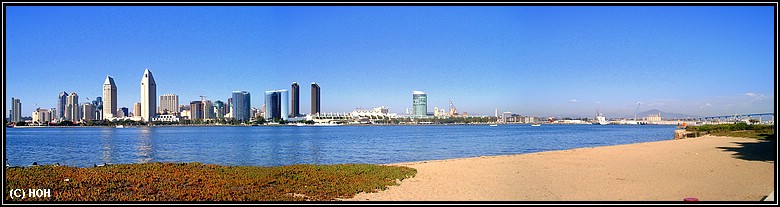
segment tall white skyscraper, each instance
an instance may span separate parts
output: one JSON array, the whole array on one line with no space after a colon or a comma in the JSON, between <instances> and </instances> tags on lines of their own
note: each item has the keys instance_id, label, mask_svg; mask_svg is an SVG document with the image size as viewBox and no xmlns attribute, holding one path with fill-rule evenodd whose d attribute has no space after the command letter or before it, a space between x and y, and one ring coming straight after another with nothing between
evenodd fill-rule
<instances>
[{"instance_id":1,"label":"tall white skyscraper","mask_svg":"<svg viewBox=\"0 0 780 207\"><path fill-rule=\"evenodd\" d=\"M141 114L142 120L148 122L152 120L152 118L156 116L157 105L156 100L156 84L153 77L151 72L147 68L144 72L141 82Z\"/></svg>"},{"instance_id":2,"label":"tall white skyscraper","mask_svg":"<svg viewBox=\"0 0 780 207\"><path fill-rule=\"evenodd\" d=\"M108 75L103 85L103 118L108 119L116 117L116 111L118 110L117 105L117 88L113 78Z\"/></svg>"}]
</instances>

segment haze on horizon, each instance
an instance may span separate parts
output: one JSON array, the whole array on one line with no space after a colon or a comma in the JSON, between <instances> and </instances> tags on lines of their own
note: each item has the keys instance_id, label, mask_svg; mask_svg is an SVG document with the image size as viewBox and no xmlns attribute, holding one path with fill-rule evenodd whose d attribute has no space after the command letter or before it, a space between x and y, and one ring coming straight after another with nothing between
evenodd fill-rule
<instances>
[{"instance_id":1,"label":"haze on horizon","mask_svg":"<svg viewBox=\"0 0 780 207\"><path fill-rule=\"evenodd\" d=\"M448 107L451 99L461 113L493 115L495 110L533 116L566 115L592 117L597 109L609 117L624 117L633 114L641 101L640 112L652 109L701 116L772 112L775 104L775 34L774 9L770 6L461 6L395 6L391 7L297 6L216 7L204 6L159 7L133 6L6 6L6 111L8 117L11 97L21 98L23 116L29 116L36 107L53 108L59 92L78 93L82 102L102 95L102 85L107 74L114 78L118 91L118 106L131 108L140 98L140 81L145 68L149 68L156 78L158 95L173 93L178 95L181 105L205 96L210 100L227 100L235 90L250 91L252 107L261 108L264 90L290 89L291 82L300 83L301 113L310 110L310 82L317 82L322 88L322 112L349 112L356 108L389 107L391 113L403 114L412 104L412 90L424 91L428 96L428 110Z\"/></svg>"}]
</instances>

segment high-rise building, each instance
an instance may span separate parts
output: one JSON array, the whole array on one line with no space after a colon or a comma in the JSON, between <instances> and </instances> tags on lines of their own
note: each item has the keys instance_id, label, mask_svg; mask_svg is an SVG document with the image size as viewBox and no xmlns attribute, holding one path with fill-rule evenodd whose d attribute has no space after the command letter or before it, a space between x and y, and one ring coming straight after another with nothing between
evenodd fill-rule
<instances>
[{"instance_id":1,"label":"high-rise building","mask_svg":"<svg viewBox=\"0 0 780 207\"><path fill-rule=\"evenodd\" d=\"M311 85L311 114L313 115L317 114L321 112L320 104L320 100L321 94L320 86L314 82L312 82Z\"/></svg>"},{"instance_id":2,"label":"high-rise building","mask_svg":"<svg viewBox=\"0 0 780 207\"><path fill-rule=\"evenodd\" d=\"M82 106L82 121L90 121L95 119L94 116L94 106L90 103L84 103Z\"/></svg>"},{"instance_id":3,"label":"high-rise building","mask_svg":"<svg viewBox=\"0 0 780 207\"><path fill-rule=\"evenodd\" d=\"M288 90L277 90L273 91L265 91L265 99L266 111L265 118L268 120L272 120L276 119L287 120L288 118L288 108L289 104L288 95Z\"/></svg>"},{"instance_id":4,"label":"high-rise building","mask_svg":"<svg viewBox=\"0 0 780 207\"><path fill-rule=\"evenodd\" d=\"M122 107L117 110L117 114L120 118L123 117L128 117L130 116L129 109L126 107Z\"/></svg>"},{"instance_id":5,"label":"high-rise building","mask_svg":"<svg viewBox=\"0 0 780 207\"><path fill-rule=\"evenodd\" d=\"M12 98L12 102L11 100L12 106L11 112L10 114L11 118L11 122L20 122L21 120L21 105L20 100L13 97Z\"/></svg>"},{"instance_id":6,"label":"high-rise building","mask_svg":"<svg viewBox=\"0 0 780 207\"><path fill-rule=\"evenodd\" d=\"M299 86L297 82L293 82L291 88L291 112L289 116L292 117L296 117L300 115L300 101L299 90Z\"/></svg>"},{"instance_id":7,"label":"high-rise building","mask_svg":"<svg viewBox=\"0 0 780 207\"><path fill-rule=\"evenodd\" d=\"M57 118L58 120L59 114L57 114L57 110L58 111L56 107L54 108L50 108L49 111L51 114L51 121L55 121Z\"/></svg>"},{"instance_id":8,"label":"high-rise building","mask_svg":"<svg viewBox=\"0 0 780 207\"><path fill-rule=\"evenodd\" d=\"M226 114L225 110L225 106L224 102L223 102L219 100L215 101L213 105L215 117L216 118L220 119L225 118L225 114Z\"/></svg>"},{"instance_id":9,"label":"high-rise building","mask_svg":"<svg viewBox=\"0 0 780 207\"><path fill-rule=\"evenodd\" d=\"M51 111L41 108L37 108L34 112L33 110L32 119L33 123L38 123L43 125L47 125L52 120Z\"/></svg>"},{"instance_id":10,"label":"high-rise building","mask_svg":"<svg viewBox=\"0 0 780 207\"><path fill-rule=\"evenodd\" d=\"M141 115L142 105L141 107L142 103L141 102L137 102L134 104L134 108L133 112L134 116L139 116ZM125 116L128 116L128 114L125 114Z\"/></svg>"},{"instance_id":11,"label":"high-rise building","mask_svg":"<svg viewBox=\"0 0 780 207\"><path fill-rule=\"evenodd\" d=\"M190 104L190 119L203 119L204 117L204 112L203 101L191 101Z\"/></svg>"},{"instance_id":12,"label":"high-rise building","mask_svg":"<svg viewBox=\"0 0 780 207\"><path fill-rule=\"evenodd\" d=\"M233 100L232 107L233 105L232 114L234 119L242 121L247 121L251 119L250 112L251 108L250 93L245 91L233 91L232 96L232 102Z\"/></svg>"},{"instance_id":13,"label":"high-rise building","mask_svg":"<svg viewBox=\"0 0 780 207\"><path fill-rule=\"evenodd\" d=\"M233 113L233 99L231 95L231 98L228 98L227 105L225 109L226 111L226 118L234 118Z\"/></svg>"},{"instance_id":14,"label":"high-rise building","mask_svg":"<svg viewBox=\"0 0 780 207\"><path fill-rule=\"evenodd\" d=\"M413 91L413 114L419 116L426 116L427 114L427 96L424 92L420 91Z\"/></svg>"},{"instance_id":15,"label":"high-rise building","mask_svg":"<svg viewBox=\"0 0 780 207\"><path fill-rule=\"evenodd\" d=\"M215 118L214 109L213 103L209 100L203 100L203 118L206 119L213 119Z\"/></svg>"},{"instance_id":16,"label":"high-rise building","mask_svg":"<svg viewBox=\"0 0 780 207\"><path fill-rule=\"evenodd\" d=\"M56 118L60 120L61 122L65 116L66 106L66 102L68 95L65 91L63 91L58 95L57 110L57 114Z\"/></svg>"},{"instance_id":17,"label":"high-rise building","mask_svg":"<svg viewBox=\"0 0 780 207\"><path fill-rule=\"evenodd\" d=\"M66 106L65 119L69 121L76 122L78 122L81 117L79 105L78 101L78 97L77 93L73 92L67 97L66 104Z\"/></svg>"},{"instance_id":18,"label":"high-rise building","mask_svg":"<svg viewBox=\"0 0 780 207\"><path fill-rule=\"evenodd\" d=\"M103 85L103 97L105 97L104 103L103 118L110 119L116 117L117 105L117 88L113 78L111 76L107 76L105 81Z\"/></svg>"},{"instance_id":19,"label":"high-rise building","mask_svg":"<svg viewBox=\"0 0 780 207\"><path fill-rule=\"evenodd\" d=\"M156 97L157 99L156 90L156 84L153 77L151 71L147 68L144 72L144 74L141 80L141 111L140 115L143 121L151 121L156 115L157 108ZM138 116L138 114L135 115Z\"/></svg>"},{"instance_id":20,"label":"high-rise building","mask_svg":"<svg viewBox=\"0 0 780 207\"><path fill-rule=\"evenodd\" d=\"M95 100L92 101L92 103L95 109L94 112L96 121L97 120L102 120L104 119L103 108L103 102L102 97L96 97Z\"/></svg>"},{"instance_id":21,"label":"high-rise building","mask_svg":"<svg viewBox=\"0 0 780 207\"><path fill-rule=\"evenodd\" d=\"M160 98L160 108L158 112L160 114L169 114L179 116L179 110L178 108L179 104L179 100L178 95L174 94L163 94Z\"/></svg>"}]
</instances>

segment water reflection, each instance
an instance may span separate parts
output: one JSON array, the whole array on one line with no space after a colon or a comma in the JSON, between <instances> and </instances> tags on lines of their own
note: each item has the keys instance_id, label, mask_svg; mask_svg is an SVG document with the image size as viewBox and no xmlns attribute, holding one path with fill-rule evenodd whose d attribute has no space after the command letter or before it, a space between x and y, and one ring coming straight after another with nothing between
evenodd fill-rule
<instances>
[{"instance_id":1,"label":"water reflection","mask_svg":"<svg viewBox=\"0 0 780 207\"><path fill-rule=\"evenodd\" d=\"M102 161L105 163L112 163L113 145L112 140L115 135L114 129L108 128L103 128L102 130L101 128L102 156Z\"/></svg>"},{"instance_id":2,"label":"water reflection","mask_svg":"<svg viewBox=\"0 0 780 207\"><path fill-rule=\"evenodd\" d=\"M153 128L149 127L144 127L140 128L139 127L138 145L135 150L137 150L135 154L137 158L135 160L136 163L147 163L153 161L152 154L152 132Z\"/></svg>"}]
</instances>

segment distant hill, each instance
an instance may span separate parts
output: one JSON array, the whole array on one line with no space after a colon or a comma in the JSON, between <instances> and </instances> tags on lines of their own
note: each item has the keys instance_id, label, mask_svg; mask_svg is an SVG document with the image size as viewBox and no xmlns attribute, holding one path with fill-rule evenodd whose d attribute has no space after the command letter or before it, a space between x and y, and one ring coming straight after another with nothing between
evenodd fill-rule
<instances>
[{"instance_id":1,"label":"distant hill","mask_svg":"<svg viewBox=\"0 0 780 207\"><path fill-rule=\"evenodd\" d=\"M656 109L652 109L652 110L645 111L637 114L636 117L639 118L643 118L648 116L649 115L656 115L660 112L662 119L684 118L692 118L701 117L699 116L692 115L677 113L670 113L661 111ZM625 117L628 118L632 118L635 116L631 115L630 117Z\"/></svg>"}]
</instances>

